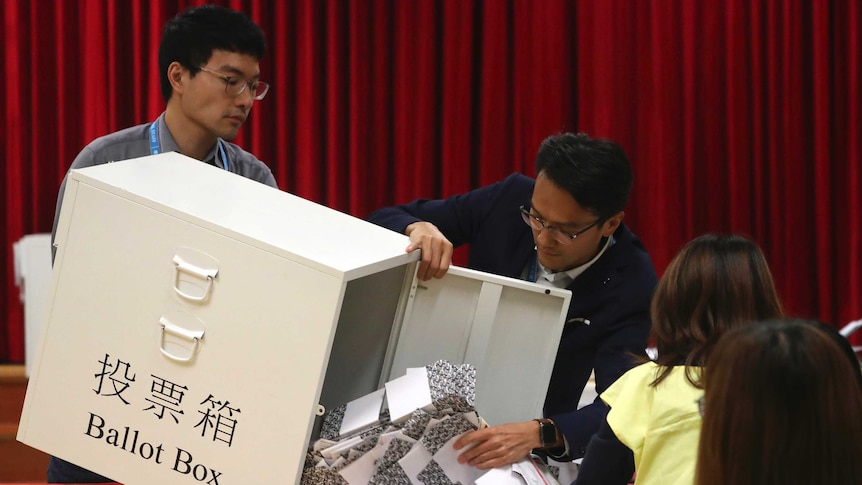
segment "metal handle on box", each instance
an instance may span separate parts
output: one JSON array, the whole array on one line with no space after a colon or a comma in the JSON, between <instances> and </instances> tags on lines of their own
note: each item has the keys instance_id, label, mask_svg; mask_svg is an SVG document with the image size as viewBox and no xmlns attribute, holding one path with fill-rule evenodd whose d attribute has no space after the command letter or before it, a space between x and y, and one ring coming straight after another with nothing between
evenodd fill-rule
<instances>
[{"instance_id":1,"label":"metal handle on box","mask_svg":"<svg viewBox=\"0 0 862 485\"><path fill-rule=\"evenodd\" d=\"M204 330L200 330L194 331L183 328L173 324L166 318L162 316L159 321L161 328L160 349L163 355L173 360L180 362L189 362L196 354L198 349L199 341L204 337ZM165 338L166 334L170 334L193 342L193 347L187 357L179 356L165 349Z\"/></svg>"},{"instance_id":2,"label":"metal handle on box","mask_svg":"<svg viewBox=\"0 0 862 485\"><path fill-rule=\"evenodd\" d=\"M203 301L207 299L213 287L214 280L218 273L218 268L208 269L199 267L189 263L180 256L176 254L173 259L175 266L174 290L182 297L188 300L195 301ZM202 296L195 296L182 291L179 287L179 279L181 271L207 281L207 286Z\"/></svg>"}]
</instances>

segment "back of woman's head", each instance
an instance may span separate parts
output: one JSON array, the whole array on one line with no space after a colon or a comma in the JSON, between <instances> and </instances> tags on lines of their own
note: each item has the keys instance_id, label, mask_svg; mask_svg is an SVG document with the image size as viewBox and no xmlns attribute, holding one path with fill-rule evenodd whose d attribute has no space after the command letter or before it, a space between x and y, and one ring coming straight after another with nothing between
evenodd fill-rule
<instances>
[{"instance_id":1,"label":"back of woman's head","mask_svg":"<svg viewBox=\"0 0 862 485\"><path fill-rule=\"evenodd\" d=\"M652 331L657 344L658 356L656 361L662 368L654 384L658 384L670 371L671 366L683 364L687 366L686 375L692 384L699 386L699 377L691 373L691 366L704 366L717 339L729 329L758 320L781 317L782 309L768 265L762 252L754 242L742 236L708 234L697 238L686 244L670 263L658 285L651 305Z\"/></svg>"},{"instance_id":2,"label":"back of woman's head","mask_svg":"<svg viewBox=\"0 0 862 485\"><path fill-rule=\"evenodd\" d=\"M862 392L858 384L854 365L836 342L817 327L816 322L796 320L772 320L735 329L727 333L716 346L705 374L705 394L696 483L700 485L725 484L745 485L794 484L859 485L862 480Z\"/></svg>"}]
</instances>

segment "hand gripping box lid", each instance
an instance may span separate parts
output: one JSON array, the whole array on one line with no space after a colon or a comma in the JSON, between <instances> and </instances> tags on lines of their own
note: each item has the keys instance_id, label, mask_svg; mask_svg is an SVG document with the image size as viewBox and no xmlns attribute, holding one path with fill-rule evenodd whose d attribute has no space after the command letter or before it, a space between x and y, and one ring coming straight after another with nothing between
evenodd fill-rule
<instances>
[{"instance_id":1,"label":"hand gripping box lid","mask_svg":"<svg viewBox=\"0 0 862 485\"><path fill-rule=\"evenodd\" d=\"M129 485L148 483L180 484L204 482L225 484L299 482L305 454L323 410L369 394L410 368L443 359L455 364L470 363L477 368L476 406L491 424L534 418L540 414L570 296L569 292L455 267L445 278L428 282L414 280L417 253L405 254L407 238L354 217L218 169L174 152L76 170L69 175L55 243L57 248L44 323L18 432L19 441Z\"/></svg>"}]
</instances>

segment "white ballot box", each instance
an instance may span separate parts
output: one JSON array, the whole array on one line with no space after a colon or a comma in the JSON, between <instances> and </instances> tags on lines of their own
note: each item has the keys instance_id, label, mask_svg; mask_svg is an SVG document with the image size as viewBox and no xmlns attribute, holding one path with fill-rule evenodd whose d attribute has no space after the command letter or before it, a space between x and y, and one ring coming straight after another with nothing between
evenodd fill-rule
<instances>
[{"instance_id":1,"label":"white ballot box","mask_svg":"<svg viewBox=\"0 0 862 485\"><path fill-rule=\"evenodd\" d=\"M324 411L372 392L411 366L430 364L440 358L477 367L476 409L491 423L539 417L570 297L569 292L458 268L439 281L419 282L413 278L419 253L405 254L406 236L174 153L167 153L72 171L68 179L56 239L57 250L44 324L19 426L18 440L128 485L143 484L197 484L298 483L317 417Z\"/></svg>"},{"instance_id":2,"label":"white ballot box","mask_svg":"<svg viewBox=\"0 0 862 485\"><path fill-rule=\"evenodd\" d=\"M50 233L39 233L26 235L13 244L13 248L16 283L19 287L21 300L24 306L25 370L27 377L31 374L40 328L44 315L46 302L50 287L51 275L51 258Z\"/></svg>"}]
</instances>

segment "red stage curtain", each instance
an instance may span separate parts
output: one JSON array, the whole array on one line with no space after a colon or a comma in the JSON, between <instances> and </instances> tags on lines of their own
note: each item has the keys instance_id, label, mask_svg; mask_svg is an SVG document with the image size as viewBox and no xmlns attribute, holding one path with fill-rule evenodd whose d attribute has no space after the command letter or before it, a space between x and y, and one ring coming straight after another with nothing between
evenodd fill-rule
<instances>
[{"instance_id":1,"label":"red stage curtain","mask_svg":"<svg viewBox=\"0 0 862 485\"><path fill-rule=\"evenodd\" d=\"M535 149L545 136L560 131L581 131L619 141L629 153L637 177L626 220L643 239L660 273L683 243L704 232L739 232L751 236L763 246L790 312L839 325L862 316L862 172L860 168L860 76L862 8L857 0L698 1L440 0L295 0L217 2L247 12L266 32L270 50L261 65L263 77L273 85L270 95L256 106L238 142L270 164L282 189L361 217L381 206L423 197L446 196L501 179L514 170L532 174ZM94 137L153 119L163 110L155 56L163 23L191 2L160 0L10 0L2 3L4 100L0 125L5 177L0 209L4 215L0 292L0 363L23 361L22 310L14 282L11 244L27 233L50 231L58 185L76 153Z\"/></svg>"}]
</instances>

